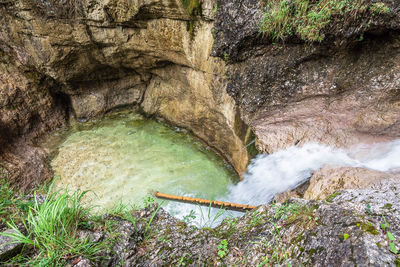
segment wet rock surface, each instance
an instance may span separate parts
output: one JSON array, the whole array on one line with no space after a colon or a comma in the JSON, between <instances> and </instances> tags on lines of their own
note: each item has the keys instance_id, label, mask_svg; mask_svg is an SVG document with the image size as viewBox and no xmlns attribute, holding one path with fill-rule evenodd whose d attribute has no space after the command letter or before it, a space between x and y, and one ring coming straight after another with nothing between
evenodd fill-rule
<instances>
[{"instance_id":1,"label":"wet rock surface","mask_svg":"<svg viewBox=\"0 0 400 267\"><path fill-rule=\"evenodd\" d=\"M227 72L229 78L227 89L241 109L242 118L252 127L258 139L258 149L270 153L296 144L300 145L309 142L317 142L340 147L347 147L359 143L370 143L394 139L399 137L398 121L400 116L398 91L400 87L399 67L399 48L400 10L399 3L395 1L383 1L389 8L388 13L377 15L368 13L358 16L345 16L334 19L324 30L325 39L320 43L306 44L295 35L281 43L273 43L259 32L263 9L259 1L221 1L214 26L215 30L213 54L227 60L228 64ZM362 21L369 20L368 28ZM240 6L240 10L233 7Z\"/></svg>"},{"instance_id":2,"label":"wet rock surface","mask_svg":"<svg viewBox=\"0 0 400 267\"><path fill-rule=\"evenodd\" d=\"M379 190L387 185L387 183L400 184L400 173L388 173L361 168L354 168L348 167L336 168L331 166L327 166L314 173L310 180L309 186L303 195L304 198L309 199L324 199L336 191L343 189L372 189Z\"/></svg>"},{"instance_id":3,"label":"wet rock surface","mask_svg":"<svg viewBox=\"0 0 400 267\"><path fill-rule=\"evenodd\" d=\"M58 93L54 82L33 70L30 70L21 65L15 58L3 52L0 47L0 158L1 168L7 172L7 177L9 180L23 188L32 186L35 182L42 182L46 179L50 178L51 172L45 163L46 153L41 149L35 146L35 140L47 133L65 126L67 122L67 108L64 104L65 98Z\"/></svg>"},{"instance_id":4,"label":"wet rock surface","mask_svg":"<svg viewBox=\"0 0 400 267\"><path fill-rule=\"evenodd\" d=\"M344 189L362 189L381 190L387 187L388 184L400 184L400 176L399 172L384 172L358 167L340 167L327 165L313 173L310 179L301 185L294 189L275 195L274 200L280 203L284 202L291 198L302 198L310 200L323 200L335 193L336 191Z\"/></svg>"},{"instance_id":5,"label":"wet rock surface","mask_svg":"<svg viewBox=\"0 0 400 267\"><path fill-rule=\"evenodd\" d=\"M163 117L175 124L189 129L226 157L239 173L247 165L247 155L238 131L241 120L250 125L256 136L259 150L270 153L286 147L313 141L344 148L362 142L372 143L399 138L400 102L400 1L382 1L389 6L389 13L360 19L371 19L367 26L359 21L345 20L327 27L324 42L307 45L295 36L282 43L274 43L259 34L259 24L263 15L260 1L218 0L218 13L214 24L214 1L204 0L201 14L189 14L178 0L124 1L51 1L19 0L0 2L0 70L0 160L7 170L7 178L25 187L50 177L51 173L45 162L48 153L37 147L37 140L43 135L68 124L70 116L83 121L101 115L116 107L128 105L154 115ZM399 250L400 230L400 217L398 178L364 170L343 168L334 170L324 169L314 174L306 190L298 190L295 195L321 199L317 201L291 199L291 209L279 204L262 207L240 218L227 220L214 229L189 226L155 207L134 212L131 220L110 217L105 219L116 227L114 237L100 229L82 232L81 236L96 242L114 238L114 245L95 262L81 257L70 261L71 266L96 266L228 265L286 264L312 266L396 266L400 264L399 256L390 250L389 243ZM211 50L213 55L224 59L228 66L221 60L209 57ZM389 240L388 231L393 234L394 240Z\"/></svg>"},{"instance_id":6,"label":"wet rock surface","mask_svg":"<svg viewBox=\"0 0 400 267\"><path fill-rule=\"evenodd\" d=\"M17 232L14 230L6 230L0 233L0 262L4 261L15 256L16 255L21 251L22 247L22 243L14 242L12 241L15 240L11 237L2 234L14 234Z\"/></svg>"}]
</instances>

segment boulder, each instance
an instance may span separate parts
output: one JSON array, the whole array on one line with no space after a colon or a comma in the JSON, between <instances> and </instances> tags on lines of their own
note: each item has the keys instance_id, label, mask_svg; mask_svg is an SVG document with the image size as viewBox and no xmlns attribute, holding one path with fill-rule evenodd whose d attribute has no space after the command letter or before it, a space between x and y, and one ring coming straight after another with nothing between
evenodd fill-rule
<instances>
[{"instance_id":1,"label":"boulder","mask_svg":"<svg viewBox=\"0 0 400 267\"><path fill-rule=\"evenodd\" d=\"M0 262L4 262L18 254L21 250L23 246L23 244L18 242L15 242L13 238L9 236L6 235L9 234L14 234L17 232L11 228L0 233Z\"/></svg>"}]
</instances>

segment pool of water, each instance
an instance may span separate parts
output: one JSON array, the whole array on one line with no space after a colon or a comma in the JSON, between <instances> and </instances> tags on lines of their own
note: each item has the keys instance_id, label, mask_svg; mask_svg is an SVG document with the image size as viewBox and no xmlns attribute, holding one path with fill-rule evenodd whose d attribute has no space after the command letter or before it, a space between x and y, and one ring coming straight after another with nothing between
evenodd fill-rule
<instances>
[{"instance_id":1,"label":"pool of water","mask_svg":"<svg viewBox=\"0 0 400 267\"><path fill-rule=\"evenodd\" d=\"M82 123L77 123L65 132L58 133L47 141L46 146L55 150L54 156L50 162L57 178L54 185L55 189L68 188L72 190L80 189L91 190L84 201L91 204L99 211L111 209L120 203L128 205L141 206L145 197L152 191L159 191L164 193L219 200L226 196L228 189L239 179L232 168L208 147L185 131L153 120L147 119L138 114L119 112L98 121ZM178 217L182 218L192 210L199 210L196 206L178 203L169 202L165 207L169 212ZM197 217L207 217L197 213ZM208 214L203 209L202 214Z\"/></svg>"},{"instance_id":2,"label":"pool of water","mask_svg":"<svg viewBox=\"0 0 400 267\"><path fill-rule=\"evenodd\" d=\"M313 172L328 164L334 166L361 167L386 172L400 172L400 139L383 144L359 145L347 151L313 143L288 148L270 155L260 155L251 162L242 182L238 182L238 177L230 166L200 141L184 131L153 120L145 119L140 114L116 113L101 120L84 123L77 123L65 132L57 133L44 146L55 151L51 164L58 178L55 182L55 189L69 188L74 189L91 190L85 201L95 206L98 211L106 211L122 203L128 205L139 207L143 204L143 200L151 191L245 204L257 205L269 203L275 194L294 188L309 178ZM223 212L219 210L174 202L166 202L162 206L173 215L182 219L191 213L192 223L201 227L214 227L225 217L242 215L237 212Z\"/></svg>"}]
</instances>

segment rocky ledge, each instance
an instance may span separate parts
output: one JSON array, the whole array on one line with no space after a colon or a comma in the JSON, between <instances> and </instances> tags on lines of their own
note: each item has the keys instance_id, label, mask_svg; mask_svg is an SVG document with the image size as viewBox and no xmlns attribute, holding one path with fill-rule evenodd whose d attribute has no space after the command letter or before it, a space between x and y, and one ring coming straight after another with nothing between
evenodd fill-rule
<instances>
[{"instance_id":1,"label":"rocky ledge","mask_svg":"<svg viewBox=\"0 0 400 267\"><path fill-rule=\"evenodd\" d=\"M308 266L398 266L400 262L397 252L400 248L400 206L398 200L400 190L395 184L387 183L382 190L346 190L338 191L321 201L310 201L298 199L292 199L284 204L261 206L241 217L226 219L216 228L196 228L174 218L156 205L150 205L145 209L132 212L129 220L113 215L104 216L101 221L85 223L85 228L79 231L80 238L89 238L93 243L107 242L107 248L97 255L96 259L91 261L83 257L69 259L69 266L212 266L257 266L261 265ZM7 253L4 245L0 245L3 261L15 254ZM12 246L10 251L19 246Z\"/></svg>"}]
</instances>

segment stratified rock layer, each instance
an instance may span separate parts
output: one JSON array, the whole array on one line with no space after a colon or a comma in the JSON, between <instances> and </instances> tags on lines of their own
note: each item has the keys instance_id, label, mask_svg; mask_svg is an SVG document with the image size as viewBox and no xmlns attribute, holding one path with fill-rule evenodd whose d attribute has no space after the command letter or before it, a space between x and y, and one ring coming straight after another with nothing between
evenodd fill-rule
<instances>
[{"instance_id":1,"label":"stratified rock layer","mask_svg":"<svg viewBox=\"0 0 400 267\"><path fill-rule=\"evenodd\" d=\"M62 94L58 94L56 90L52 92L48 89L55 89L55 82L51 79L47 78L33 70L30 70L18 65L13 58L8 56L0 50L0 169L6 168L6 177L23 188L30 185L34 182L41 182L46 178L50 176L50 171L45 163L46 154L40 149L34 146L34 141L44 134L66 125L67 119L67 111L64 105L65 100Z\"/></svg>"},{"instance_id":2,"label":"stratified rock layer","mask_svg":"<svg viewBox=\"0 0 400 267\"><path fill-rule=\"evenodd\" d=\"M15 65L16 73L1 72L1 84L7 83L8 75L17 81L23 79L21 70L33 73L35 81L39 79L39 85L20 86L19 103L9 95L1 101L18 106L13 115L0 105L1 113L0 127L3 137L23 138L30 141L29 135L39 136L65 124L71 114L78 120L86 120L103 114L116 107L129 105L165 118L176 125L187 128L214 148L230 162L239 173L245 170L247 163L247 153L241 140L235 132L238 122L235 118L235 103L226 93L224 62L216 58L209 58L213 41L211 33L214 1L202 1L202 11L191 12L179 0L95 1L78 1L66 2L52 1L20 0L0 2L0 49L7 58L7 66ZM5 161L10 165L19 165L8 157ZM13 121L18 116L24 116L25 120ZM0 93L7 92L7 87L3 86ZM28 108L24 107L23 101L28 102ZM60 114L64 109L68 114Z\"/></svg>"}]
</instances>

